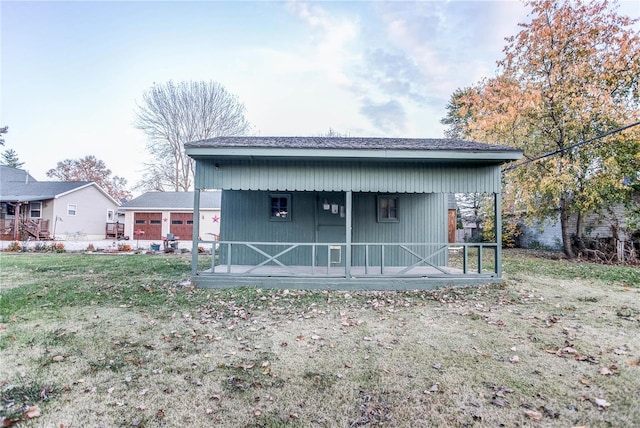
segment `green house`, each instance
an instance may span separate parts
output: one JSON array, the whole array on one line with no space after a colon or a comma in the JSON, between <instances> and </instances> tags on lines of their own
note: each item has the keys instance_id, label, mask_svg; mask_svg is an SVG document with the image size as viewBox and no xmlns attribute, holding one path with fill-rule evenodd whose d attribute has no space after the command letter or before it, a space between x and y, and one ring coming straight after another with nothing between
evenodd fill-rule
<instances>
[{"instance_id":1,"label":"green house","mask_svg":"<svg viewBox=\"0 0 640 428\"><path fill-rule=\"evenodd\" d=\"M501 173L500 164L521 158L521 150L469 141L442 139L296 137L220 137L186 144L186 153L195 160L194 225L192 283L202 287L256 286L261 287L346 289L421 289L450 284L488 283L501 280L501 260L500 235L494 243L448 243L448 195L455 193L477 192L493 195L495 211L500 214ZM200 193L209 189L222 189L220 235L218 240L198 240ZM204 266L199 249L211 254L211 262ZM500 231L502 222L498 214L495 218L495 230Z\"/></svg>"}]
</instances>

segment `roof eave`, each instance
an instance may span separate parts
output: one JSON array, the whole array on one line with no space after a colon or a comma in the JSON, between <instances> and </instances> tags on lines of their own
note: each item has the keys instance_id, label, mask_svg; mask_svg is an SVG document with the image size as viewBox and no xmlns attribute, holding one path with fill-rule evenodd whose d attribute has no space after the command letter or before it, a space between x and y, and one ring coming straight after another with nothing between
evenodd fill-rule
<instances>
[{"instance_id":1,"label":"roof eave","mask_svg":"<svg viewBox=\"0 0 640 428\"><path fill-rule=\"evenodd\" d=\"M186 154L196 159L208 157L219 158L305 158L313 159L324 158L333 158L371 160L390 159L405 160L471 160L504 161L519 160L524 153L519 150L493 150L489 151L479 150L404 150L382 149L300 149L234 147L221 148L201 147L187 147Z\"/></svg>"}]
</instances>

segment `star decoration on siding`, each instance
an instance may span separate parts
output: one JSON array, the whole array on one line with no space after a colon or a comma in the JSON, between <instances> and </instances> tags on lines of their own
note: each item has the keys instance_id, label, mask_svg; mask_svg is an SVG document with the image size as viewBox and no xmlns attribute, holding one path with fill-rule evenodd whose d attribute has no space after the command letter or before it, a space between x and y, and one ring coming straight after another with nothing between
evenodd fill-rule
<instances>
[{"instance_id":1,"label":"star decoration on siding","mask_svg":"<svg viewBox=\"0 0 640 428\"><path fill-rule=\"evenodd\" d=\"M212 218L213 222L216 223L221 219L216 215L215 214Z\"/></svg>"}]
</instances>

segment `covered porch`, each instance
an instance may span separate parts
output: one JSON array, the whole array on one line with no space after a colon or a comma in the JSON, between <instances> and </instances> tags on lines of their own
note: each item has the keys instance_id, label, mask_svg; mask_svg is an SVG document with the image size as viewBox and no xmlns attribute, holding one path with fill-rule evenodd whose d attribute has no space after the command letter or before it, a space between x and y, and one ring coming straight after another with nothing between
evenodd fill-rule
<instances>
[{"instance_id":1,"label":"covered porch","mask_svg":"<svg viewBox=\"0 0 640 428\"><path fill-rule=\"evenodd\" d=\"M501 281L500 163L520 157L519 151L469 142L441 140L254 137L228 137L187 144L187 153L196 160L192 282L199 287L225 287L244 286L280 288L359 289L425 289L448 285L477 284ZM447 195L475 191L493 197L495 241L488 243L449 243ZM219 240L199 237L200 198L205 189L222 189L221 229Z\"/></svg>"},{"instance_id":2,"label":"covered porch","mask_svg":"<svg viewBox=\"0 0 640 428\"><path fill-rule=\"evenodd\" d=\"M202 248L211 248L212 255L209 261L201 261L198 272L199 276L197 285L206 288L219 288L243 285L269 288L344 289L427 289L441 286L499 282L501 274L499 267L500 254L495 243L424 244L406 243L391 244L369 243L353 243L349 246L345 243L279 243L220 241L199 241ZM238 264L232 259L233 247L249 247L263 258L262 262L250 265ZM385 251L390 253L396 250L411 256L409 264L385 263ZM304 251L308 258L308 264L288 265L283 256L298 251ZM364 252L364 263L356 263L346 264L341 258L342 254ZM328 263L317 264L318 253L323 253ZM220 255L227 252L226 263L220 264ZM446 264L437 264L434 259L441 259L444 254Z\"/></svg>"}]
</instances>

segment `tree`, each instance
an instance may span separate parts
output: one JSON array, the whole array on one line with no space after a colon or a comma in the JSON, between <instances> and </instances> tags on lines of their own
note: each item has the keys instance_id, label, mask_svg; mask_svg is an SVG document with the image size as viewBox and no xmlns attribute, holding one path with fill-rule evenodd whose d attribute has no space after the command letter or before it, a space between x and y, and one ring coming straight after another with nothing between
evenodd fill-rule
<instances>
[{"instance_id":1,"label":"tree","mask_svg":"<svg viewBox=\"0 0 640 428\"><path fill-rule=\"evenodd\" d=\"M458 88L453 93L446 107L447 112L447 116L439 121L441 124L450 126L444 131L445 137L455 139L463 139L467 137L468 124L471 114L469 106L465 105L465 96L466 98L474 88L466 88L462 89Z\"/></svg>"},{"instance_id":2,"label":"tree","mask_svg":"<svg viewBox=\"0 0 640 428\"><path fill-rule=\"evenodd\" d=\"M57 167L46 172L47 177L57 179L61 181L90 181L94 182L98 185L117 201L127 200L132 197L131 193L126 189L127 181L124 177L112 176L112 171L106 167L104 161L98 159L92 155L88 155L80 159L67 159L57 163Z\"/></svg>"},{"instance_id":3,"label":"tree","mask_svg":"<svg viewBox=\"0 0 640 428\"><path fill-rule=\"evenodd\" d=\"M0 164L10 167L15 168L21 168L24 164L24 162L20 162L17 153L12 149L6 149L2 154L2 159L0 162Z\"/></svg>"},{"instance_id":4,"label":"tree","mask_svg":"<svg viewBox=\"0 0 640 428\"><path fill-rule=\"evenodd\" d=\"M322 133L319 135L320 137L341 138L346 138L350 136L349 133L342 133L330 127L328 131L326 133Z\"/></svg>"},{"instance_id":5,"label":"tree","mask_svg":"<svg viewBox=\"0 0 640 428\"><path fill-rule=\"evenodd\" d=\"M222 136L244 135L250 126L244 115L246 110L243 104L220 84L215 82L191 81L175 84L170 81L163 84L154 84L143 96L143 102L136 112L135 126L144 132L148 138L147 148L154 161L145 164L144 177L138 188L158 190L188 191L192 186L194 171L194 161L185 154L184 143Z\"/></svg>"},{"instance_id":6,"label":"tree","mask_svg":"<svg viewBox=\"0 0 640 428\"><path fill-rule=\"evenodd\" d=\"M5 134L8 132L8 126L3 126L5 127L0 127L0 145L4 146L5 142L4 135Z\"/></svg>"},{"instance_id":7,"label":"tree","mask_svg":"<svg viewBox=\"0 0 640 428\"><path fill-rule=\"evenodd\" d=\"M513 186L512 196L517 207L531 217L547 218L559 210L564 252L569 257L575 257L571 237L583 235L581 220L587 212L599 212L615 201L629 201L632 192L622 183L624 176L634 176L640 169L640 161L636 155L640 150L640 126L576 148L571 148L576 144L640 119L640 36L631 29L638 20L618 15L608 2L534 0L524 3L532 9L531 19L516 36L508 38L504 59L499 62L497 76L482 81L448 106L449 117L465 118L464 133L472 139L520 147L530 159L555 150L557 154L512 170L505 175L506 186ZM576 228L571 230L569 218L575 214L578 219Z\"/></svg>"}]
</instances>

